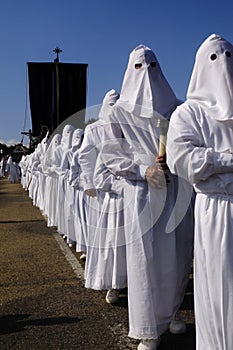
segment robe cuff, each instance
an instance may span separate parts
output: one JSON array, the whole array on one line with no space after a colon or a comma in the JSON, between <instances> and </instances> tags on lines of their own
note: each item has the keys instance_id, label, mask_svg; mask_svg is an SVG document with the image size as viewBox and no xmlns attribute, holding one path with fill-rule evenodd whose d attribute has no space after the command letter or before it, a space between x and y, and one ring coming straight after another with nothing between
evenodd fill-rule
<instances>
[{"instance_id":1,"label":"robe cuff","mask_svg":"<svg viewBox=\"0 0 233 350\"><path fill-rule=\"evenodd\" d=\"M221 153L215 152L214 155L214 166L216 173L222 173L233 172L233 154L229 153Z\"/></svg>"},{"instance_id":2,"label":"robe cuff","mask_svg":"<svg viewBox=\"0 0 233 350\"><path fill-rule=\"evenodd\" d=\"M148 165L140 165L139 170L140 176L144 179L146 179L145 175L146 171L146 170L148 167Z\"/></svg>"},{"instance_id":3,"label":"robe cuff","mask_svg":"<svg viewBox=\"0 0 233 350\"><path fill-rule=\"evenodd\" d=\"M84 191L92 189L96 189L95 188L94 184L90 182L91 183L85 183L85 185L83 187Z\"/></svg>"}]
</instances>

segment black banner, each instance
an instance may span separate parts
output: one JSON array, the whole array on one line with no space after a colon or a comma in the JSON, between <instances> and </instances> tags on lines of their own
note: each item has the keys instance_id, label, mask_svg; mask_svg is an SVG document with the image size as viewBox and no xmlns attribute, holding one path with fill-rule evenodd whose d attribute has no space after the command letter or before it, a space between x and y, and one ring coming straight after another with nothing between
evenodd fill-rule
<instances>
[{"instance_id":1,"label":"black banner","mask_svg":"<svg viewBox=\"0 0 233 350\"><path fill-rule=\"evenodd\" d=\"M47 127L50 133L51 133L66 119L75 113L85 109L86 107L87 81L87 64L80 64L53 62L55 63L37 63L27 62L28 70L29 96L32 124L32 136L39 136L43 127ZM85 113L80 114L80 118L85 118ZM84 120L80 122L84 125Z\"/></svg>"}]
</instances>

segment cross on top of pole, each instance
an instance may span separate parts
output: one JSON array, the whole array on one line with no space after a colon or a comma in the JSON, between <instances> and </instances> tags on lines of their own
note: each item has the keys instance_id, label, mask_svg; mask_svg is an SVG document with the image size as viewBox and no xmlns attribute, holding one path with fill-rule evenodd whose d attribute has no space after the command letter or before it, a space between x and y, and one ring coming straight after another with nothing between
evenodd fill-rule
<instances>
[{"instance_id":1,"label":"cross on top of pole","mask_svg":"<svg viewBox=\"0 0 233 350\"><path fill-rule=\"evenodd\" d=\"M62 51L58 46L52 51L55 52L57 56L56 57L54 60L54 62L59 62L59 55Z\"/></svg>"}]
</instances>

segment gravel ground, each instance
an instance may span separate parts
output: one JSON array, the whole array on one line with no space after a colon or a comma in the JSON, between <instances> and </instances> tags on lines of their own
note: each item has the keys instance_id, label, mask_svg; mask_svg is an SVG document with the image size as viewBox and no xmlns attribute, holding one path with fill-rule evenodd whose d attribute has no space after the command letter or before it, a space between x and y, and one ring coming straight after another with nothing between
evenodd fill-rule
<instances>
[{"instance_id":1,"label":"gravel ground","mask_svg":"<svg viewBox=\"0 0 233 350\"><path fill-rule=\"evenodd\" d=\"M20 184L9 184L6 179L0 179L0 264L1 268L0 287L0 350L20 349L25 350L71 350L102 350L137 349L138 341L128 338L127 290L123 290L118 304L113 306L105 303L105 292L94 291L84 288L83 271L84 267L79 260L79 255L72 249L68 248L63 239L59 236L54 228L48 228L44 219L39 209L33 206L27 192L23 190ZM159 350L195 350L195 332L193 310L193 297L192 274L190 280L182 308L182 313L187 324L187 332L183 335L173 335L168 331L162 338Z\"/></svg>"}]
</instances>

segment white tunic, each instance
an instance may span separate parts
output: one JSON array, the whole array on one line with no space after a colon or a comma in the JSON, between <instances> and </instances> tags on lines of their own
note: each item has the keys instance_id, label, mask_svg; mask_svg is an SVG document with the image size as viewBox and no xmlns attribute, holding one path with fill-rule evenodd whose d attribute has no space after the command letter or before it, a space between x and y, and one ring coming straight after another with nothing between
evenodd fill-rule
<instances>
[{"instance_id":1,"label":"white tunic","mask_svg":"<svg viewBox=\"0 0 233 350\"><path fill-rule=\"evenodd\" d=\"M197 341L197 350L209 350L229 350L233 348L233 334L231 325L233 321L233 267L232 260L233 238L233 147L232 143L233 133L233 121L224 122L218 121L210 117L196 105L189 106L183 105L172 115L168 137L168 163L171 170L184 176L189 179L197 191L195 215L195 241L194 258L195 266L194 270L195 282L195 310Z\"/></svg>"},{"instance_id":2,"label":"white tunic","mask_svg":"<svg viewBox=\"0 0 233 350\"><path fill-rule=\"evenodd\" d=\"M58 233L65 234L65 223L64 208L65 196L64 177L62 176L63 172L62 165L62 159L66 152L70 149L72 141L72 136L74 129L73 125L66 124L64 127L62 132L61 143L56 149L54 153L53 162L51 169L51 178L54 183L53 188L54 188L53 197L54 198L52 208L52 214L54 218L54 221L57 227Z\"/></svg>"},{"instance_id":3,"label":"white tunic","mask_svg":"<svg viewBox=\"0 0 233 350\"><path fill-rule=\"evenodd\" d=\"M44 156L45 158L45 154L49 146L50 141L48 137L46 136L41 142L41 148L40 157L40 162L37 168L38 174L38 180L39 184L38 189L38 193L36 205L40 208L41 211L43 211L44 202L45 192L44 194L45 179L45 175L43 172L43 165L42 167Z\"/></svg>"},{"instance_id":4,"label":"white tunic","mask_svg":"<svg viewBox=\"0 0 233 350\"><path fill-rule=\"evenodd\" d=\"M79 252L86 251L86 234L87 236L86 227L86 201L84 192L82 184L80 182L80 174L79 153L79 149L74 152L70 168L69 179L69 183L73 190L73 220L75 237L76 245L76 251Z\"/></svg>"},{"instance_id":5,"label":"white tunic","mask_svg":"<svg viewBox=\"0 0 233 350\"><path fill-rule=\"evenodd\" d=\"M105 125L104 121L101 119L96 122L86 127L83 144L80 150L79 159L81 170L81 178L83 183L84 189L97 189L96 197L86 197L86 204L88 221L87 224L87 234L88 238L86 263L85 268L85 287L99 290L108 289L117 289L126 288L127 282L125 243L117 244L119 237L119 225L121 220L120 232L122 229L123 211L118 209L123 206L123 198L112 191L111 186L117 178L107 170L101 162L96 163L103 139L103 132ZM104 118L103 114L107 111L102 107L101 117ZM109 103L109 97L107 102L105 97L105 103ZM99 175L93 177L94 173Z\"/></svg>"},{"instance_id":6,"label":"white tunic","mask_svg":"<svg viewBox=\"0 0 233 350\"><path fill-rule=\"evenodd\" d=\"M69 181L69 177L71 164L73 155L79 148L82 142L83 133L83 129L75 129L72 135L72 147L64 153L61 161L60 172L60 197L61 199L60 204L59 221L58 232L65 234L67 237L67 243L75 243L76 241L74 226L73 207L74 196L74 192L73 187L70 186Z\"/></svg>"},{"instance_id":7,"label":"white tunic","mask_svg":"<svg viewBox=\"0 0 233 350\"><path fill-rule=\"evenodd\" d=\"M170 174L170 182L167 188L157 189L150 187L144 177L145 168L154 164L155 156L158 152L158 139L159 131L155 126L157 121L153 118L141 118L126 112L117 105L113 107L114 112L110 119L111 123L105 130L105 144L102 150L102 156L107 167L116 175L121 177L121 187L124 200L124 225L126 248L128 283L129 315L129 336L136 338L157 338L167 329L174 313L181 305L188 279L191 264L192 252L192 213L185 217L186 225L182 222L180 226L176 227L176 219L173 210L177 192L177 179ZM172 230L168 233L167 222L173 220ZM122 141L125 145L123 150L121 146Z\"/></svg>"}]
</instances>

